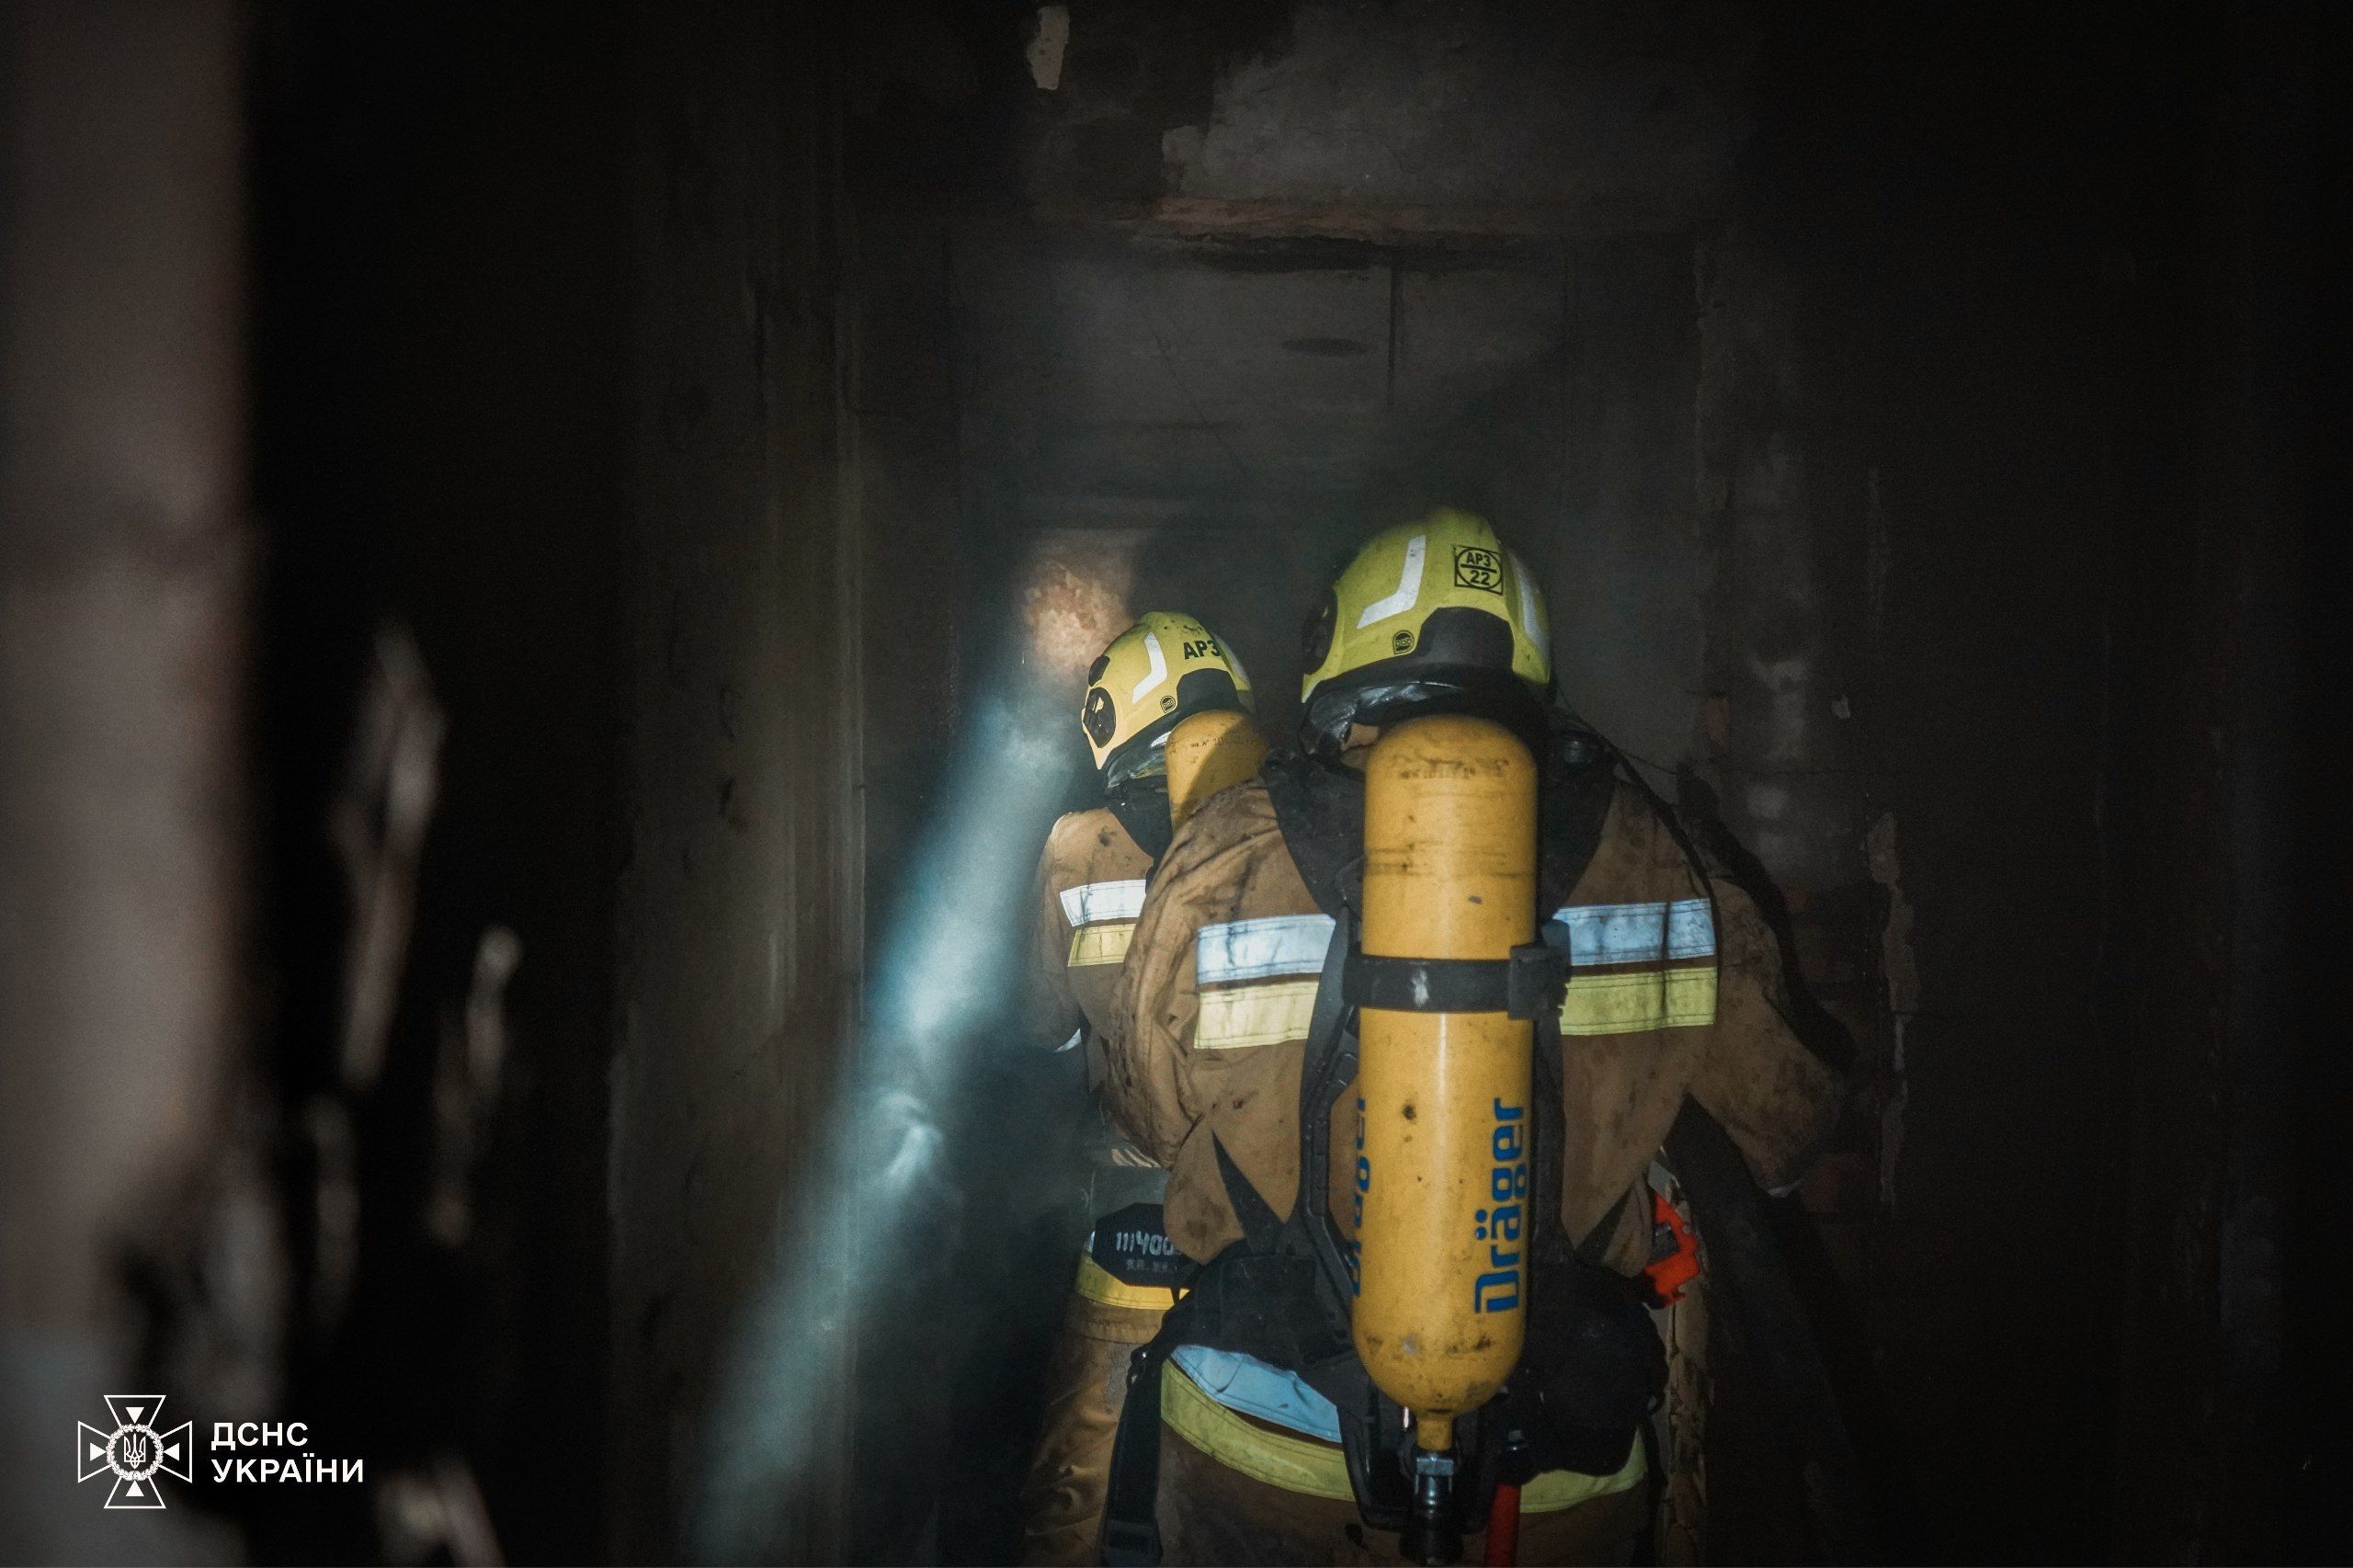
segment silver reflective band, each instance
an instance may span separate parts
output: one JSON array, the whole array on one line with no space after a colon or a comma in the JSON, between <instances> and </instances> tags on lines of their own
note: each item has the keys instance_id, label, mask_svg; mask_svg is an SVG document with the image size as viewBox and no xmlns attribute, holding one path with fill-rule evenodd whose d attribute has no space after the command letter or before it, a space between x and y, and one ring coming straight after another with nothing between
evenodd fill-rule
<instances>
[{"instance_id":1,"label":"silver reflective band","mask_svg":"<svg viewBox=\"0 0 2353 1568\"><path fill-rule=\"evenodd\" d=\"M1155 634L1147 631L1143 636L1143 644L1149 659L1149 668L1145 676L1132 689L1131 701L1140 700L1165 679L1167 672L1163 651Z\"/></svg>"},{"instance_id":2,"label":"silver reflective band","mask_svg":"<svg viewBox=\"0 0 2353 1568\"><path fill-rule=\"evenodd\" d=\"M1410 610L1418 599L1426 553L1427 535L1415 535L1408 543L1397 589L1384 597L1368 605L1360 614L1357 626L1360 630L1380 619Z\"/></svg>"},{"instance_id":3,"label":"silver reflective band","mask_svg":"<svg viewBox=\"0 0 2353 1568\"><path fill-rule=\"evenodd\" d=\"M1276 916L1204 926L1198 934L1196 949L1196 983L1199 987L1284 975L1320 973L1335 924L1330 916L1320 915Z\"/></svg>"},{"instance_id":4,"label":"silver reflective band","mask_svg":"<svg viewBox=\"0 0 2353 1568\"><path fill-rule=\"evenodd\" d=\"M1665 903L1585 905L1562 908L1552 916L1569 928L1571 960L1574 966L1589 966L1696 958L1714 955L1716 947L1710 900L1699 898Z\"/></svg>"},{"instance_id":5,"label":"silver reflective band","mask_svg":"<svg viewBox=\"0 0 2353 1568\"><path fill-rule=\"evenodd\" d=\"M1529 640L1536 644L1540 652L1550 652L1544 648L1546 636L1538 609L1538 597L1529 570L1525 561L1514 551L1510 556L1518 590L1519 606L1522 627Z\"/></svg>"},{"instance_id":6,"label":"silver reflective band","mask_svg":"<svg viewBox=\"0 0 2353 1568\"><path fill-rule=\"evenodd\" d=\"M1144 899L1145 884L1143 878L1082 884L1061 891L1059 897L1067 923L1073 927L1108 921L1132 921L1139 917Z\"/></svg>"},{"instance_id":7,"label":"silver reflective band","mask_svg":"<svg viewBox=\"0 0 2353 1568\"><path fill-rule=\"evenodd\" d=\"M1329 1442L1342 1441L1335 1405L1296 1376L1247 1355L1187 1344L1175 1349L1169 1358L1205 1393L1226 1408Z\"/></svg>"},{"instance_id":8,"label":"silver reflective band","mask_svg":"<svg viewBox=\"0 0 2353 1568\"><path fill-rule=\"evenodd\" d=\"M1056 1048L1056 1053L1067 1051L1075 1048L1082 1042L1084 1029L1075 1029L1070 1037L1060 1046Z\"/></svg>"}]
</instances>

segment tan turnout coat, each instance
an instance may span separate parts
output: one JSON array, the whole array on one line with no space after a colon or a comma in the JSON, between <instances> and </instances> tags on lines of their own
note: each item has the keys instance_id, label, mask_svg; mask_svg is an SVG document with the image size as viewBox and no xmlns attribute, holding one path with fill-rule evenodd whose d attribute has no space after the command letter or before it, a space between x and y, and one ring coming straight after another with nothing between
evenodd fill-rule
<instances>
[{"instance_id":1,"label":"tan turnout coat","mask_svg":"<svg viewBox=\"0 0 2353 1568\"><path fill-rule=\"evenodd\" d=\"M1594 852L1563 906L1575 964L1563 1013L1565 1118L1562 1217L1571 1238L1581 1239L1640 1184L1687 1094L1724 1125L1760 1183L1775 1189L1795 1181L1833 1125L1841 1081L1802 1043L1790 1027L1779 944L1750 898L1725 879L1693 869L1680 844L1639 790L1615 780ZM1119 983L1102 1093L1112 1121L1146 1153L1172 1167L1165 1212L1169 1235L1191 1256L1205 1261L1241 1235L1212 1152L1218 1141L1278 1215L1289 1213L1298 1187L1298 1106L1304 1040L1329 930L1286 847L1266 785L1256 781L1223 791L1179 831L1153 880ZM1603 1258L1627 1275L1648 1262L1649 1204L1624 1202ZM1335 1116L1332 1212L1345 1222L1349 1127Z\"/></svg>"},{"instance_id":2,"label":"tan turnout coat","mask_svg":"<svg viewBox=\"0 0 2353 1568\"><path fill-rule=\"evenodd\" d=\"M1560 908L1538 912L1568 925L1574 968L1562 1012L1564 1117L1561 1217L1571 1238L1583 1240L1616 1210L1601 1257L1629 1276L1650 1261L1649 1167L1687 1095L1722 1122L1763 1185L1794 1183L1834 1125L1843 1085L1791 1029L1779 945L1749 896L1709 868L1697 869L1644 794L1622 779L1589 778L1582 803L1597 824L1592 857L1574 877L1563 864L1546 881L1571 887ZM1288 1214L1299 1186L1298 1109L1305 1040L1331 926L1313 900L1284 842L1264 782L1225 790L1180 830L1153 879L1120 978L1099 1095L1114 1125L1150 1156L1172 1166L1165 1210L1168 1233L1189 1256L1207 1261L1241 1234L1214 1153L1220 1143L1274 1212ZM1169 1562L1398 1562L1396 1537L1357 1528L1354 1505L1279 1489L1178 1442L1162 1443L1161 1517ZM1664 1562L1697 1561L1702 1546L1705 1281L1663 1315L1670 1367L1660 1543ZM1611 1493L1522 1521L1521 1562L1620 1562L1642 1520L1641 1491ZM1347 1226L1351 1118L1333 1117L1330 1211Z\"/></svg>"},{"instance_id":3,"label":"tan turnout coat","mask_svg":"<svg viewBox=\"0 0 2353 1568\"><path fill-rule=\"evenodd\" d=\"M1103 1047L1121 965L1142 899L1151 860L1107 807L1065 814L1055 823L1040 858L1036 881L1030 957L1030 1038L1049 1050L1079 1040L1086 1051L1089 1088L1099 1091L1104 1076ZM1025 1563L1081 1564L1096 1562L1102 1499L1130 1352L1157 1330L1160 1310L1099 1299L1081 1287L1072 1291L1045 1374L1040 1433L1022 1488ZM1115 1140L1096 1157L1122 1163L1138 1158Z\"/></svg>"},{"instance_id":4,"label":"tan turnout coat","mask_svg":"<svg viewBox=\"0 0 2353 1568\"><path fill-rule=\"evenodd\" d=\"M1032 1039L1050 1049L1062 1048L1074 1035L1097 1037L1088 1048L1090 1085L1099 1084L1103 1067L1100 1040L1108 1034L1120 971L1135 926L1152 862L1107 806L1063 814L1052 826L1036 873L1030 956L1031 1009L1027 1028Z\"/></svg>"}]
</instances>

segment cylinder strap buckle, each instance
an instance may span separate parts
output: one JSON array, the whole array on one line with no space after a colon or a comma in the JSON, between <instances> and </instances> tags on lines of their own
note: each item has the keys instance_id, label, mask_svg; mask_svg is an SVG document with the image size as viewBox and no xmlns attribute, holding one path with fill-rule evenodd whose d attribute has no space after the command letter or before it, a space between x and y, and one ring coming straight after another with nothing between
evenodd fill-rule
<instances>
[{"instance_id":1,"label":"cylinder strap buckle","mask_svg":"<svg viewBox=\"0 0 2353 1568\"><path fill-rule=\"evenodd\" d=\"M1540 942L1516 947L1505 960L1400 958L1349 952L1344 991L1349 1005L1389 1011L1447 1013L1504 1012L1515 1019L1534 1020L1559 1006L1569 964L1568 953Z\"/></svg>"}]
</instances>

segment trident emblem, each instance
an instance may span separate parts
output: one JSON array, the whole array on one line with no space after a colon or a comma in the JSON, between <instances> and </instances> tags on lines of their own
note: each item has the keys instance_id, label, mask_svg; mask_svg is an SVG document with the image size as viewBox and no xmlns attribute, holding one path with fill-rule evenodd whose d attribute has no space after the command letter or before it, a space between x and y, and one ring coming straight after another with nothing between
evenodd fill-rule
<instances>
[{"instance_id":1,"label":"trident emblem","mask_svg":"<svg viewBox=\"0 0 2353 1568\"><path fill-rule=\"evenodd\" d=\"M116 1426L110 1434L84 1423L77 1423L77 1482L84 1482L106 1471L117 1477L104 1507L160 1509L165 1506L154 1478L159 1472L192 1482L192 1422L164 1432L157 1429L165 1395L109 1395L105 1398Z\"/></svg>"}]
</instances>

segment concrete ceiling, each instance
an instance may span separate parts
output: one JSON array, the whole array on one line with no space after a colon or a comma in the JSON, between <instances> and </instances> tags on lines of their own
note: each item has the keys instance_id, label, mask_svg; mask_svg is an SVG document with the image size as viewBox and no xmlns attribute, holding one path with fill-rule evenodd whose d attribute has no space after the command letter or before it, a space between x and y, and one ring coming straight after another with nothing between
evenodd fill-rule
<instances>
[{"instance_id":1,"label":"concrete ceiling","mask_svg":"<svg viewBox=\"0 0 2353 1568\"><path fill-rule=\"evenodd\" d=\"M959 408L967 461L987 470L1033 518L1149 511L1227 517L1344 502L1430 446L1483 400L1532 379L1561 347L1562 264L1544 256L1417 268L1410 258L1362 246L1320 260L1042 230L999 228L959 236L952 264Z\"/></svg>"},{"instance_id":2,"label":"concrete ceiling","mask_svg":"<svg viewBox=\"0 0 2353 1568\"><path fill-rule=\"evenodd\" d=\"M1087 0L1049 6L1018 1L879 0L858 9L848 165L861 202L909 210L1018 211L1052 221L1183 236L1334 237L1381 243L1472 243L1501 235L1561 237L1687 231L1721 208L1752 125L1756 17L1742 0Z\"/></svg>"}]
</instances>

